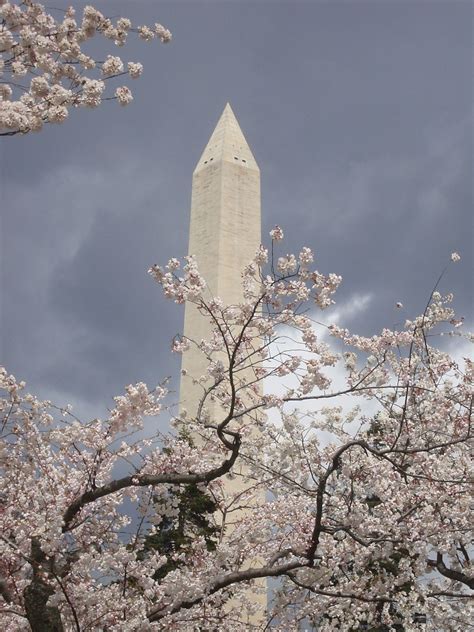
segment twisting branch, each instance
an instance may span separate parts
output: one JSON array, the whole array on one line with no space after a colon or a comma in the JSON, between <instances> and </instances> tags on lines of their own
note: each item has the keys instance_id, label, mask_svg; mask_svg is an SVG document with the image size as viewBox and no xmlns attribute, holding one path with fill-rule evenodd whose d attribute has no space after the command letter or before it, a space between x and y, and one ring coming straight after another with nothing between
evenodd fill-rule
<instances>
[{"instance_id":1,"label":"twisting branch","mask_svg":"<svg viewBox=\"0 0 474 632\"><path fill-rule=\"evenodd\" d=\"M143 474L137 474L124 477L110 482L110 483L85 492L69 505L63 516L63 533L67 532L74 528L72 521L82 508L91 503L101 498L117 492L123 489L131 487L143 487L164 484L187 484L208 483L213 480L217 479L229 472L236 461L239 454L241 444L241 440L239 435L235 433L231 456L218 467L201 474L173 474L173 473L157 475Z\"/></svg>"},{"instance_id":2,"label":"twisting branch","mask_svg":"<svg viewBox=\"0 0 474 632\"><path fill-rule=\"evenodd\" d=\"M306 566L307 562L294 561L278 567L275 567L271 565L258 568L232 572L227 574L211 583L211 585L206 593L192 599L188 600L179 601L170 607L163 607L155 610L151 610L147 618L151 622L157 621L168 615L178 612L184 609L188 609L200 603L204 598L232 585L255 579L286 575L289 571Z\"/></svg>"},{"instance_id":3,"label":"twisting branch","mask_svg":"<svg viewBox=\"0 0 474 632\"><path fill-rule=\"evenodd\" d=\"M474 577L469 576L462 572L451 568L447 567L444 561L442 553L437 553L436 560L427 559L428 566L437 570L441 574L445 577L458 582L462 583L468 587L472 590L474 590Z\"/></svg>"},{"instance_id":4,"label":"twisting branch","mask_svg":"<svg viewBox=\"0 0 474 632\"><path fill-rule=\"evenodd\" d=\"M330 591L321 589L311 585L306 585L298 580L293 572L287 572L286 574L291 581L298 587L309 591L315 594L327 597L339 599L346 599L370 603L392 603L394 600L387 597L365 597L365 596L352 593L346 593L338 591Z\"/></svg>"}]
</instances>

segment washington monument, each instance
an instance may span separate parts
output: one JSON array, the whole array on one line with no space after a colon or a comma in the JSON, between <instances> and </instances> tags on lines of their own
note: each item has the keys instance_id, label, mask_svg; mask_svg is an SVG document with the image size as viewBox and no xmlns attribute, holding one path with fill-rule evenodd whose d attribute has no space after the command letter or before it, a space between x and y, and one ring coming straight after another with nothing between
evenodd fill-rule
<instances>
[{"instance_id":1,"label":"washington monument","mask_svg":"<svg viewBox=\"0 0 474 632\"><path fill-rule=\"evenodd\" d=\"M227 104L193 172L189 243L189 254L196 257L199 270L206 281L210 296L219 297L227 306L243 303L243 294L241 273L255 255L261 242L260 170L229 104ZM203 386L192 382L206 373L208 362L204 354L194 345L183 355L180 391L180 413L186 412L188 419L196 418L200 402L203 396ZM265 580L257 580L246 592L246 599L259 609L251 614L232 600L230 606L237 607L240 620L251 629L260 629L266 605ZM197 343L209 337L211 326L192 303L187 303L185 310L184 337ZM238 467L234 468L235 478L224 480L224 494L237 497L249 487L245 482L246 465L239 459ZM232 525L247 513L245 509L238 509L238 502L224 518L226 537L231 537ZM222 410L216 405L210 409L211 415L222 416Z\"/></svg>"},{"instance_id":2,"label":"washington monument","mask_svg":"<svg viewBox=\"0 0 474 632\"><path fill-rule=\"evenodd\" d=\"M189 255L195 255L200 272L205 279L212 296L218 296L226 304L237 304L243 301L241 274L244 268L254 256L261 242L260 170L229 104L227 104L193 172L189 244ZM203 390L192 383L192 379L205 374L207 364L204 354L193 348L183 355L182 369L185 374L181 379L180 394L181 410L185 409L189 416L194 416ZM185 312L184 334L189 340L200 341L209 335L210 327L206 320L198 315L194 306L188 303Z\"/></svg>"}]
</instances>

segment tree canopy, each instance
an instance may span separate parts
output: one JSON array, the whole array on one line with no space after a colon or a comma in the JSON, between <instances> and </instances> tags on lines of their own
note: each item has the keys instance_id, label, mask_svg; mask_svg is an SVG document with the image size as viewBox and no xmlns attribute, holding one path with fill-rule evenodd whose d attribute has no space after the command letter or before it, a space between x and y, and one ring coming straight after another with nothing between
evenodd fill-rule
<instances>
[{"instance_id":1,"label":"tree canopy","mask_svg":"<svg viewBox=\"0 0 474 632\"><path fill-rule=\"evenodd\" d=\"M1 479L1 592L0 621L4 629L60 630L247 629L241 613L257 610L258 629L297 630L300 624L320 630L467 629L469 596L474 581L469 574L471 441L473 363L467 358L460 363L434 344L438 334L457 334L451 294L443 297L435 287L423 313L405 324L401 331L386 329L371 337L358 336L336 325L321 325L318 313L331 305L340 277L315 270L309 247L294 255L277 256L284 233L277 227L272 232L272 250L261 247L243 273L243 302L230 306L211 296L192 256L149 271L171 301L195 303L199 317L210 322L207 341L178 340L174 352L185 353L194 345L209 361L205 376L194 376L203 393L197 415L182 413L172 420L177 433L144 435L142 430L157 426L156 416L166 412L168 393L164 383L150 390L143 382L128 387L105 420L79 421L70 410L26 393L25 385L3 371ZM267 576L281 578L267 609L261 607L252 597ZM344 387L336 386L331 371L335 366L344 371ZM239 477L239 487L228 485L231 477Z\"/></svg>"}]
</instances>

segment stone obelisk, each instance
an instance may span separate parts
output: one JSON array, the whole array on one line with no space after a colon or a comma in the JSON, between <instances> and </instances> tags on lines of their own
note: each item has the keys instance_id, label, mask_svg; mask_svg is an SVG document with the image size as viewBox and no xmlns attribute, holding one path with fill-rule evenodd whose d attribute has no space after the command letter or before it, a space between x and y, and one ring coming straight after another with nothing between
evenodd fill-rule
<instances>
[{"instance_id":1,"label":"stone obelisk","mask_svg":"<svg viewBox=\"0 0 474 632\"><path fill-rule=\"evenodd\" d=\"M212 296L219 297L226 304L236 304L242 301L241 272L254 256L261 242L260 170L229 104L227 104L193 173L189 245L189 254L196 257L199 269L206 282ZM192 378L197 378L205 373L207 363L203 354L193 348L183 355L182 369L186 374L181 378L180 395L180 407L191 417L195 415L202 392L202 388L192 383ZM187 304L185 311L184 335L197 343L209 335L210 326L203 317L198 315L193 305Z\"/></svg>"},{"instance_id":2,"label":"stone obelisk","mask_svg":"<svg viewBox=\"0 0 474 632\"><path fill-rule=\"evenodd\" d=\"M200 273L206 281L210 297L219 297L227 306L243 302L242 280L241 273L254 256L261 242L260 172L259 168L229 104L227 104L193 172L189 246L189 255L195 255ZM188 419L196 418L199 403L203 395L203 385L192 382L205 374L208 363L203 353L194 345L183 355L180 391L180 413L186 412ZM266 601L265 580L259 580L246 590L246 599L260 608L260 612L250 614L239 604L232 600L230 607L237 607L240 620L247 630L260 630ZM208 338L211 331L211 325L197 310L194 305L187 303L185 311L184 336L196 343ZM224 480L224 493L230 497L245 491L245 466L241 460L235 471L237 475L234 480ZM246 510L234 510L229 517L225 529L226 537L232 538L232 524L245 514ZM210 407L212 414L221 419L222 409ZM258 564L258 559L249 564ZM265 497L262 491L260 501Z\"/></svg>"}]
</instances>

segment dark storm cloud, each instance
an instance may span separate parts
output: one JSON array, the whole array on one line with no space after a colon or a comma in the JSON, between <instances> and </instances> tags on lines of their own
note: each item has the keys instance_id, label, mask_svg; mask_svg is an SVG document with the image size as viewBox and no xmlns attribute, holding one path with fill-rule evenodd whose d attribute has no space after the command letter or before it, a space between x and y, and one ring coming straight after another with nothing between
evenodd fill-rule
<instances>
[{"instance_id":1,"label":"dark storm cloud","mask_svg":"<svg viewBox=\"0 0 474 632\"><path fill-rule=\"evenodd\" d=\"M469 270L472 247L472 234L470 226L472 156L468 126L465 122L428 140L420 152L403 156L388 156L351 164L339 171L320 163L313 178L304 183L300 204L292 216L297 227L291 230L295 240L300 239L298 227L304 226L304 233L314 235L319 263L343 275L344 285L339 295L344 296L347 291L374 289L377 296L376 315L368 320L365 314L365 334L377 322L383 322L383 309L387 318L396 301L401 300L410 310L422 310L433 284L455 249L464 253L465 274ZM470 314L472 294L460 269L452 269L447 284L458 293L458 305L466 315Z\"/></svg>"},{"instance_id":2,"label":"dark storm cloud","mask_svg":"<svg viewBox=\"0 0 474 632\"><path fill-rule=\"evenodd\" d=\"M133 2L95 3L104 13L129 16L139 25L160 20L173 31L174 41L167 47L130 40L130 45L117 51L127 60L144 62L144 77L131 84L136 99L126 110L110 103L95 111L76 111L63 126L46 128L41 134L2 140L2 268L2 359L10 370L28 381L31 390L61 403L70 400L88 417L131 382L144 380L153 385L166 375L177 375L179 364L169 353L170 339L182 327L182 310L164 301L146 272L150 264L186 253L192 170L227 100L231 103L261 168L264 235L276 222L286 229L285 252L305 244L314 247L321 270L341 273L345 279L338 296L343 322L366 334L421 311L435 279L454 249L464 256L443 281L443 290L454 289L461 312L469 319L472 308L472 186L472 138L470 130L472 37L470 2L253 2ZM403 316L392 308L399 299L407 306Z\"/></svg>"},{"instance_id":3,"label":"dark storm cloud","mask_svg":"<svg viewBox=\"0 0 474 632\"><path fill-rule=\"evenodd\" d=\"M171 369L160 366L160 361L170 363L170 344L163 332L179 331L181 315L176 308L163 300L159 288L146 273L156 254L156 242L160 234L160 222L147 222L148 211L135 208L135 214L118 219L105 213L98 215L86 239L74 257L68 264L57 269L51 279L51 306L72 329L79 327L85 332L92 332L85 339L77 341L76 349L84 374L79 388L85 388L95 396L100 396L104 380L108 380L108 386L113 387L117 376L121 374L124 385L132 374L134 380L159 381L160 372ZM87 375L87 368L90 363L101 378ZM113 373L108 375L112 366Z\"/></svg>"},{"instance_id":4,"label":"dark storm cloud","mask_svg":"<svg viewBox=\"0 0 474 632\"><path fill-rule=\"evenodd\" d=\"M169 341L161 333L179 330L174 309L160 298L159 288L145 272L157 258L169 258L179 246L185 230L168 231L163 216L168 203L160 197L160 176L132 159L123 159L117 167L60 167L42 181L6 197L7 208L16 207L17 213L6 217L4 224L4 253L6 261L16 260L16 266L7 267L10 278L10 299L3 307L10 334L4 337L4 351L16 360L20 371L26 366L31 378L48 391L50 387L81 400L87 392L87 402L107 401L132 380L159 381L166 367L160 364L160 358L170 364ZM159 244L164 232L168 234L167 242ZM46 211L46 220L38 205ZM150 215L151 206L157 211Z\"/></svg>"}]
</instances>

